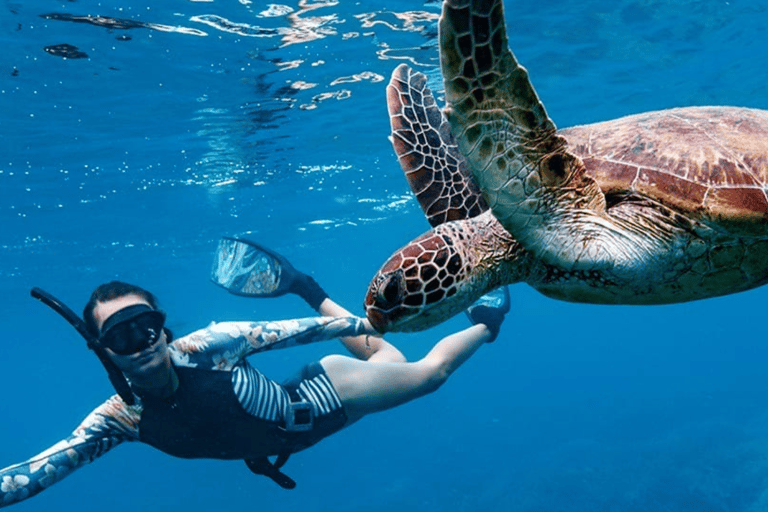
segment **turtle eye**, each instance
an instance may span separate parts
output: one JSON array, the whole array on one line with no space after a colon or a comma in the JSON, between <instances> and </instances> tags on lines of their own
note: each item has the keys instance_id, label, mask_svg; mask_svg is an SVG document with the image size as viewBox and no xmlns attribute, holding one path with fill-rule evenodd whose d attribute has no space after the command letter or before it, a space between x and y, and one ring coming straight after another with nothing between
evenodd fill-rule
<instances>
[{"instance_id":1,"label":"turtle eye","mask_svg":"<svg viewBox=\"0 0 768 512\"><path fill-rule=\"evenodd\" d=\"M384 306L393 306L398 304L401 302L403 289L402 282L403 278L402 271L398 271L384 278L379 288L377 295L380 303Z\"/></svg>"}]
</instances>

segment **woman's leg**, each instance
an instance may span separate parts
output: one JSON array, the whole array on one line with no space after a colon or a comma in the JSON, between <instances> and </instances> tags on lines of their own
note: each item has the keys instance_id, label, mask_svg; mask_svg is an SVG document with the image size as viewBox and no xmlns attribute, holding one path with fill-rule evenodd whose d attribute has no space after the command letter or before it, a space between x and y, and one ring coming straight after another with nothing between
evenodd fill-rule
<instances>
[{"instance_id":1,"label":"woman's leg","mask_svg":"<svg viewBox=\"0 0 768 512\"><path fill-rule=\"evenodd\" d=\"M457 333L450 335L438 342L424 358L416 362L386 362L364 361L338 355L327 356L320 361L344 405L350 422L355 421L368 414L392 408L434 391L462 364L482 345L493 338L492 332L483 324L477 324Z\"/></svg>"},{"instance_id":2,"label":"woman's leg","mask_svg":"<svg viewBox=\"0 0 768 512\"><path fill-rule=\"evenodd\" d=\"M389 362L405 362L406 358L398 349L380 337L371 335L362 335L339 338L345 347L357 358L364 361ZM354 315L330 298L325 298L317 309L318 312L324 316L341 317L349 317Z\"/></svg>"}]
</instances>

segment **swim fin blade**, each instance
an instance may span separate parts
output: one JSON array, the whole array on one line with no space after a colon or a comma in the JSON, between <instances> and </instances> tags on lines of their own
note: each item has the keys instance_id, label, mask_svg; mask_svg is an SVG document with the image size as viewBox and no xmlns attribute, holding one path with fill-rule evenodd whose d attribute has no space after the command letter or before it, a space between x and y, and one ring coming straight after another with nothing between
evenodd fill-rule
<instances>
[{"instance_id":1,"label":"swim fin blade","mask_svg":"<svg viewBox=\"0 0 768 512\"><path fill-rule=\"evenodd\" d=\"M287 259L279 254L252 241L238 237L223 237L219 242L214 258L211 273L211 280L231 293L236 295L267 298L280 296L288 293L297 273Z\"/></svg>"}]
</instances>

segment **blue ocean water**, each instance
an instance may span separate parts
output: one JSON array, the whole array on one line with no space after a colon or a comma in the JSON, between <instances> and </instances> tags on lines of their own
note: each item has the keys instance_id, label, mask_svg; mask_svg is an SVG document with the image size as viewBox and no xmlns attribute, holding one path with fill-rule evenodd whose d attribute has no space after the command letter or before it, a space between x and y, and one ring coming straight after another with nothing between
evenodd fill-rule
<instances>
[{"instance_id":1,"label":"blue ocean water","mask_svg":"<svg viewBox=\"0 0 768 512\"><path fill-rule=\"evenodd\" d=\"M0 321L5 339L0 345L0 467L26 459L64 437L111 391L102 369L68 325L29 296L31 286L42 286L79 310L94 286L113 277L137 283L157 293L177 333L217 320L284 318L311 314L298 299L250 300L230 296L207 281L213 250L220 235L244 233L283 252L300 268L310 271L338 300L360 314L368 280L392 251L428 228L410 193L389 145L384 88L392 69L402 61L429 75L433 88L440 89L436 42L439 3L315 1L263 4L249 0L152 2L6 0L0 8L0 227ZM768 511L768 415L764 321L765 289L712 300L664 307L600 307L555 302L520 284L512 288L513 308L496 343L483 348L434 395L364 420L290 460L286 470L300 485L290 493L251 473L239 462L177 460L140 445L121 446L34 499L16 506L18 510L219 510L240 508L291 511L488 510L513 511ZM581 2L506 1L510 42L555 122L562 127L674 106L721 104L768 108L764 63L768 61L766 5L757 1L586 0ZM330 343L259 356L253 364L277 380L340 346ZM410 358L418 358L441 336L466 325L463 316L425 333L389 336Z\"/></svg>"}]
</instances>

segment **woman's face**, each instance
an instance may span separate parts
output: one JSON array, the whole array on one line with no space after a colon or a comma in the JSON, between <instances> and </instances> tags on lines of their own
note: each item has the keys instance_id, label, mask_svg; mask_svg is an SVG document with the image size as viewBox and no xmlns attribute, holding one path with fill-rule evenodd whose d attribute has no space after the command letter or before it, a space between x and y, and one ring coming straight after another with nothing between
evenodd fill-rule
<instances>
[{"instance_id":1,"label":"woman's face","mask_svg":"<svg viewBox=\"0 0 768 512\"><path fill-rule=\"evenodd\" d=\"M166 334L162 331L157 341L144 349L128 355L121 355L105 347L105 351L118 368L126 375L133 385L145 389L159 388L169 383L171 366ZM104 302L98 302L93 311L93 315L100 332L107 319L117 312L130 306L141 304L149 306L145 299L135 294L131 294Z\"/></svg>"}]
</instances>

